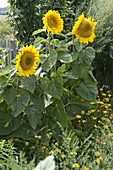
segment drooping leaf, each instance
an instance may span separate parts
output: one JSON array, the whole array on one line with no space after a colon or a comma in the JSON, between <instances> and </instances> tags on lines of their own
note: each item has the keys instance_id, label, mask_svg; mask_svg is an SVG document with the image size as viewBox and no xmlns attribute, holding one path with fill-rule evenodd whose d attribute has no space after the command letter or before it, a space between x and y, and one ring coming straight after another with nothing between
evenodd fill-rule
<instances>
[{"instance_id":1,"label":"drooping leaf","mask_svg":"<svg viewBox=\"0 0 113 170\"><path fill-rule=\"evenodd\" d=\"M77 92L81 97L82 98L89 101L95 101L98 94L97 85L94 79L92 82L92 78L91 75L87 75L85 76L84 77L84 81L80 83L78 87L76 89Z\"/></svg>"},{"instance_id":2,"label":"drooping leaf","mask_svg":"<svg viewBox=\"0 0 113 170\"><path fill-rule=\"evenodd\" d=\"M41 87L46 93L51 95L53 97L59 99L61 98L63 90L63 79L61 75L59 74L61 73L54 73L53 75L52 73L51 80L50 79L46 77L42 79L41 83Z\"/></svg>"},{"instance_id":3,"label":"drooping leaf","mask_svg":"<svg viewBox=\"0 0 113 170\"><path fill-rule=\"evenodd\" d=\"M22 82L23 86L25 86L32 94L34 92L36 85L36 78L33 74L33 76L31 76L28 78L22 78Z\"/></svg>"},{"instance_id":4,"label":"drooping leaf","mask_svg":"<svg viewBox=\"0 0 113 170\"><path fill-rule=\"evenodd\" d=\"M87 65L91 65L92 62L95 57L95 50L91 47L87 47L86 49L82 50L79 54L79 58L80 62Z\"/></svg>"},{"instance_id":5,"label":"drooping leaf","mask_svg":"<svg viewBox=\"0 0 113 170\"><path fill-rule=\"evenodd\" d=\"M36 129L37 126L40 121L42 116L42 112L44 108L44 103L43 99L37 96L33 96L31 99L30 105L27 107L25 112L27 113L28 119L32 128L35 129Z\"/></svg>"},{"instance_id":6,"label":"drooping leaf","mask_svg":"<svg viewBox=\"0 0 113 170\"><path fill-rule=\"evenodd\" d=\"M14 131L20 126L22 118L23 117L22 114L17 117L16 118L12 116L11 111L12 110L8 110L7 105L6 106L5 102L4 102L0 104L0 135L7 135L13 132Z\"/></svg>"},{"instance_id":7,"label":"drooping leaf","mask_svg":"<svg viewBox=\"0 0 113 170\"><path fill-rule=\"evenodd\" d=\"M69 123L69 120L66 114L64 106L62 101L60 100L56 100L55 98L55 103L56 107L54 109L54 115L56 115L57 121L58 122L63 126L61 127L68 127Z\"/></svg>"},{"instance_id":8,"label":"drooping leaf","mask_svg":"<svg viewBox=\"0 0 113 170\"><path fill-rule=\"evenodd\" d=\"M17 89L13 87L10 88L5 91L4 97L6 102L8 106L13 112L15 117L16 117L25 110L26 107L29 101L30 97L29 93L25 90L24 89L20 89L18 92L18 95L17 93Z\"/></svg>"},{"instance_id":9,"label":"drooping leaf","mask_svg":"<svg viewBox=\"0 0 113 170\"><path fill-rule=\"evenodd\" d=\"M61 62L65 63L69 63L73 61L73 59L70 53L69 54L66 50L58 48L57 47L58 58Z\"/></svg>"}]
</instances>

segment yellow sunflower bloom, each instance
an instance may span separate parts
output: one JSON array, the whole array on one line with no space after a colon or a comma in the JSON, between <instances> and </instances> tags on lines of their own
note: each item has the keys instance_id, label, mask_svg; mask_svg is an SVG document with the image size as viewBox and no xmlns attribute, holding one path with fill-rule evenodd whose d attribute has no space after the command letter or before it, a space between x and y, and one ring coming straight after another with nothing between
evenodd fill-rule
<instances>
[{"instance_id":1,"label":"yellow sunflower bloom","mask_svg":"<svg viewBox=\"0 0 113 170\"><path fill-rule=\"evenodd\" d=\"M28 77L34 73L35 71L36 66L36 62L39 62L40 60L39 55L39 51L36 50L35 47L34 48L31 44L30 46L23 47L19 53L18 51L18 54L16 56L16 68L19 72L20 77L21 76L25 76Z\"/></svg>"},{"instance_id":2,"label":"yellow sunflower bloom","mask_svg":"<svg viewBox=\"0 0 113 170\"><path fill-rule=\"evenodd\" d=\"M58 12L50 10L49 10L42 19L43 20L44 28L45 28L49 31L47 32L51 32L53 34L61 33L61 32L63 29L63 20Z\"/></svg>"},{"instance_id":3,"label":"yellow sunflower bloom","mask_svg":"<svg viewBox=\"0 0 113 170\"><path fill-rule=\"evenodd\" d=\"M86 18L85 19L84 14L83 14L78 17L78 21L76 22L75 23L72 29L72 34L75 35L76 35L76 39L79 39L80 42L83 43L81 42L88 44L88 42L93 42L95 37L95 35L94 30L97 23L98 22L93 22L94 19L92 17Z\"/></svg>"}]
</instances>

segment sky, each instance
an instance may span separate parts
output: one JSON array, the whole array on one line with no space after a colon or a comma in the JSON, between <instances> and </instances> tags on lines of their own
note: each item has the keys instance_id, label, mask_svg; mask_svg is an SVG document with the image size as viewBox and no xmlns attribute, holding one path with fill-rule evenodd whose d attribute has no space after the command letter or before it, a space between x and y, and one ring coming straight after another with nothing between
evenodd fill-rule
<instances>
[{"instance_id":1,"label":"sky","mask_svg":"<svg viewBox=\"0 0 113 170\"><path fill-rule=\"evenodd\" d=\"M0 8L8 6L7 0L0 0Z\"/></svg>"}]
</instances>

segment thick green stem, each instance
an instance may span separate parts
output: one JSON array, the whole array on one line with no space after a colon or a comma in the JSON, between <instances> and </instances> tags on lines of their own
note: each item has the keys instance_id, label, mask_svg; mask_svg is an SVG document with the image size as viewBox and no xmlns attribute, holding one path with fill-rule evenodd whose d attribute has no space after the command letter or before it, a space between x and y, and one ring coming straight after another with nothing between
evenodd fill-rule
<instances>
[{"instance_id":1,"label":"thick green stem","mask_svg":"<svg viewBox=\"0 0 113 170\"><path fill-rule=\"evenodd\" d=\"M75 52L74 39L74 35L72 35L72 41L73 47L72 48L73 52Z\"/></svg>"}]
</instances>

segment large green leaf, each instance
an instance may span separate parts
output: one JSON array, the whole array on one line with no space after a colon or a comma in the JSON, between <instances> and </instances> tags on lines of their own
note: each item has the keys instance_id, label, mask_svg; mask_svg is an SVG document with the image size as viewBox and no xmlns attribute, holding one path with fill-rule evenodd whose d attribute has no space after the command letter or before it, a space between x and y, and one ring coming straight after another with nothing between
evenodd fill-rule
<instances>
[{"instance_id":1,"label":"large green leaf","mask_svg":"<svg viewBox=\"0 0 113 170\"><path fill-rule=\"evenodd\" d=\"M20 126L22 119L23 115L22 117L22 114L17 117L16 118L11 115L11 110L8 110L7 108L7 104L6 106L5 102L4 102L0 104L0 135L7 135L14 131Z\"/></svg>"},{"instance_id":2,"label":"large green leaf","mask_svg":"<svg viewBox=\"0 0 113 170\"><path fill-rule=\"evenodd\" d=\"M92 62L95 57L95 50L91 47L87 47L86 49L82 50L79 54L79 58L80 62L87 65L91 65Z\"/></svg>"},{"instance_id":3,"label":"large green leaf","mask_svg":"<svg viewBox=\"0 0 113 170\"><path fill-rule=\"evenodd\" d=\"M58 58L61 62L65 63L69 63L73 61L73 59L70 53L68 53L65 49L59 48L57 48Z\"/></svg>"},{"instance_id":4,"label":"large green leaf","mask_svg":"<svg viewBox=\"0 0 113 170\"><path fill-rule=\"evenodd\" d=\"M57 60L57 52L54 50L53 49L50 53L50 54L47 59L42 65L42 68L46 71L48 71L56 64Z\"/></svg>"},{"instance_id":5,"label":"large green leaf","mask_svg":"<svg viewBox=\"0 0 113 170\"><path fill-rule=\"evenodd\" d=\"M37 126L41 119L43 108L44 110L44 103L43 99L37 96L33 96L31 100L31 102L29 106L27 107L25 112L27 113L28 117L28 119L32 128L35 129L36 129Z\"/></svg>"},{"instance_id":6,"label":"large green leaf","mask_svg":"<svg viewBox=\"0 0 113 170\"><path fill-rule=\"evenodd\" d=\"M33 76L28 77L30 78L24 78L23 76L22 80L22 84L32 93L34 92L36 85L36 78L33 74Z\"/></svg>"},{"instance_id":7,"label":"large green leaf","mask_svg":"<svg viewBox=\"0 0 113 170\"><path fill-rule=\"evenodd\" d=\"M20 89L18 92L18 95L17 93L17 89L13 87L12 87L8 89L7 89L5 93L5 96L4 97L6 102L8 106L13 112L14 116L16 117L25 110L26 107L29 101L30 97L29 93L25 90L24 89Z\"/></svg>"},{"instance_id":8,"label":"large green leaf","mask_svg":"<svg viewBox=\"0 0 113 170\"><path fill-rule=\"evenodd\" d=\"M93 101L97 99L96 98L98 94L97 85L94 78L94 81L91 76L91 73L89 76L89 74L85 76L84 77L84 81L80 83L78 87L76 89L77 92L81 97L82 98L89 101Z\"/></svg>"},{"instance_id":9,"label":"large green leaf","mask_svg":"<svg viewBox=\"0 0 113 170\"><path fill-rule=\"evenodd\" d=\"M59 74L61 73L53 73L51 76L51 81L50 79L46 77L42 79L41 83L41 87L46 93L51 95L53 97L59 99L61 98L63 90L63 80L61 75Z\"/></svg>"},{"instance_id":10,"label":"large green leaf","mask_svg":"<svg viewBox=\"0 0 113 170\"><path fill-rule=\"evenodd\" d=\"M10 71L11 71L9 66L7 66L1 69L0 70L0 76L2 76L10 73Z\"/></svg>"},{"instance_id":11,"label":"large green leaf","mask_svg":"<svg viewBox=\"0 0 113 170\"><path fill-rule=\"evenodd\" d=\"M66 114L64 106L62 101L60 100L56 100L55 98L55 103L56 107L54 108L54 112L53 110L55 117L56 115L57 122L59 122L62 126L63 127L68 127L69 124L69 120Z\"/></svg>"},{"instance_id":12,"label":"large green leaf","mask_svg":"<svg viewBox=\"0 0 113 170\"><path fill-rule=\"evenodd\" d=\"M77 74L74 72L67 72L64 74L62 74L62 76L68 78L69 79L73 79L78 80L79 79Z\"/></svg>"},{"instance_id":13,"label":"large green leaf","mask_svg":"<svg viewBox=\"0 0 113 170\"><path fill-rule=\"evenodd\" d=\"M9 78L5 76L0 76L0 93L4 87L5 87L8 82Z\"/></svg>"}]
</instances>

